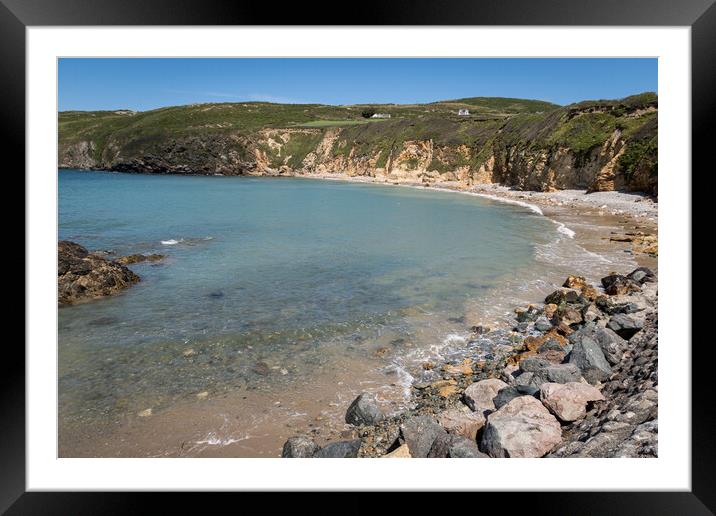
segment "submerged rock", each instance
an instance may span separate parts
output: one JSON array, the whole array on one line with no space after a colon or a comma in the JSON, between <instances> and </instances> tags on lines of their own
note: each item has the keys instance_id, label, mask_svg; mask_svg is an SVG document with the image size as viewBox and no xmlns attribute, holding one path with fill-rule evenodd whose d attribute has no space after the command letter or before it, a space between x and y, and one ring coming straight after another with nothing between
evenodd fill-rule
<instances>
[{"instance_id":1,"label":"submerged rock","mask_svg":"<svg viewBox=\"0 0 716 516\"><path fill-rule=\"evenodd\" d=\"M140 263L145 261L154 262L162 260L166 257L160 254L151 254L147 255L139 254L133 254L131 255L123 256L116 259L116 263L117 262L124 265Z\"/></svg>"},{"instance_id":2,"label":"submerged rock","mask_svg":"<svg viewBox=\"0 0 716 516\"><path fill-rule=\"evenodd\" d=\"M87 249L73 242L61 241L58 244L58 301L60 305L66 305L90 299L112 295L140 281L140 277L123 265L87 251Z\"/></svg>"}]
</instances>

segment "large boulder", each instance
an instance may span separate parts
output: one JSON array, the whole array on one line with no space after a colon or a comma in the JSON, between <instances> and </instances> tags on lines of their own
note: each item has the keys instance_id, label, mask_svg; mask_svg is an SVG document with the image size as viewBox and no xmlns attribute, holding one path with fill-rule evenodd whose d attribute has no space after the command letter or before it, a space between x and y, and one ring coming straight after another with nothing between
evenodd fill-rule
<instances>
[{"instance_id":1,"label":"large boulder","mask_svg":"<svg viewBox=\"0 0 716 516\"><path fill-rule=\"evenodd\" d=\"M620 313L613 316L611 318L607 324L607 327L623 338L627 340L631 339L633 336L643 328L643 320L632 316Z\"/></svg>"},{"instance_id":2,"label":"large boulder","mask_svg":"<svg viewBox=\"0 0 716 516\"><path fill-rule=\"evenodd\" d=\"M536 367L529 366L532 370L524 372L515 379L515 387L522 390L522 394L533 394L533 392L527 392L523 390L531 387L536 390L544 382L561 383L575 382L580 380L582 376L582 372L577 365L569 363L555 364L548 361L534 361L529 364L541 364L541 367ZM497 396L494 401L496 408L498 403ZM503 396L508 396L506 392ZM523 363L529 360L525 359Z\"/></svg>"},{"instance_id":3,"label":"large boulder","mask_svg":"<svg viewBox=\"0 0 716 516\"><path fill-rule=\"evenodd\" d=\"M507 404L514 399L521 396L535 396L539 391L539 387L534 386L531 382L526 384L512 386L502 389L494 399L495 408L498 409Z\"/></svg>"},{"instance_id":4,"label":"large boulder","mask_svg":"<svg viewBox=\"0 0 716 516\"><path fill-rule=\"evenodd\" d=\"M638 283L643 284L649 282L656 282L656 276L650 268L646 267L639 267L626 276L626 277Z\"/></svg>"},{"instance_id":5,"label":"large boulder","mask_svg":"<svg viewBox=\"0 0 716 516\"><path fill-rule=\"evenodd\" d=\"M568 363L561 364L553 364L541 370L536 372L535 384L540 385L545 382L560 383L565 383L578 381L582 378L582 373L578 366Z\"/></svg>"},{"instance_id":6,"label":"large boulder","mask_svg":"<svg viewBox=\"0 0 716 516\"><path fill-rule=\"evenodd\" d=\"M523 396L514 399L498 410L488 416L486 425L481 442L481 449L492 457L512 457L533 458L542 457L561 442L561 429L559 421L536 398L529 396Z\"/></svg>"},{"instance_id":7,"label":"large boulder","mask_svg":"<svg viewBox=\"0 0 716 516\"><path fill-rule=\"evenodd\" d=\"M612 373L611 367L599 345L595 340L585 333L581 333L578 337L573 339L573 348L567 358L569 363L578 367L582 375L589 383L593 384L607 380ZM564 382L554 382L557 383L566 383Z\"/></svg>"},{"instance_id":8,"label":"large boulder","mask_svg":"<svg viewBox=\"0 0 716 516\"><path fill-rule=\"evenodd\" d=\"M630 295L598 296L596 303L600 310L606 314L612 315L619 313L630 314L640 312L648 308L649 305L643 295L628 294Z\"/></svg>"},{"instance_id":9,"label":"large boulder","mask_svg":"<svg viewBox=\"0 0 716 516\"><path fill-rule=\"evenodd\" d=\"M282 458L311 458L319 449L319 447L313 440L306 436L295 436L288 439L283 446L282 453Z\"/></svg>"},{"instance_id":10,"label":"large boulder","mask_svg":"<svg viewBox=\"0 0 716 516\"><path fill-rule=\"evenodd\" d=\"M589 285L588 284L585 278L580 276L569 275L565 281L562 286L566 288L577 289L581 289Z\"/></svg>"},{"instance_id":11,"label":"large boulder","mask_svg":"<svg viewBox=\"0 0 716 516\"><path fill-rule=\"evenodd\" d=\"M342 441L329 444L317 451L314 455L315 458L357 458L361 443L361 439L354 439L356 440Z\"/></svg>"},{"instance_id":12,"label":"large boulder","mask_svg":"<svg viewBox=\"0 0 716 516\"><path fill-rule=\"evenodd\" d=\"M574 306L565 305L559 307L552 318L552 323L556 326L563 324L567 326L572 326L580 323L584 321L582 310Z\"/></svg>"},{"instance_id":13,"label":"large boulder","mask_svg":"<svg viewBox=\"0 0 716 516\"><path fill-rule=\"evenodd\" d=\"M548 319L544 316L539 316L536 320L534 324L534 328L538 331L543 332L549 331L552 327L552 325Z\"/></svg>"},{"instance_id":14,"label":"large boulder","mask_svg":"<svg viewBox=\"0 0 716 516\"><path fill-rule=\"evenodd\" d=\"M457 409L450 409L441 413L438 417L438 422L448 433L462 436L475 441L478 431L483 428L486 420L482 412L474 412Z\"/></svg>"},{"instance_id":15,"label":"large boulder","mask_svg":"<svg viewBox=\"0 0 716 516\"><path fill-rule=\"evenodd\" d=\"M621 361L628 346L628 342L609 328L598 328L593 335L594 340L598 343L608 362L612 365L616 365Z\"/></svg>"},{"instance_id":16,"label":"large boulder","mask_svg":"<svg viewBox=\"0 0 716 516\"><path fill-rule=\"evenodd\" d=\"M571 288L560 288L547 296L544 301L545 304L552 304L557 305L582 303L581 293L577 289Z\"/></svg>"},{"instance_id":17,"label":"large boulder","mask_svg":"<svg viewBox=\"0 0 716 516\"><path fill-rule=\"evenodd\" d=\"M415 458L423 458L427 457L437 437L446 435L446 430L430 416L425 415L411 418L401 425L400 432L410 451L411 456Z\"/></svg>"},{"instance_id":18,"label":"large boulder","mask_svg":"<svg viewBox=\"0 0 716 516\"><path fill-rule=\"evenodd\" d=\"M540 399L545 406L562 421L569 422L583 418L586 414L586 407L589 402L600 401L605 399L601 392L591 385L577 382L571 382L566 384L548 383L542 384L540 388Z\"/></svg>"},{"instance_id":19,"label":"large boulder","mask_svg":"<svg viewBox=\"0 0 716 516\"><path fill-rule=\"evenodd\" d=\"M515 310L517 322L528 322L535 321L540 315L542 313L541 310L533 305L529 305L526 309L519 308Z\"/></svg>"},{"instance_id":20,"label":"large boulder","mask_svg":"<svg viewBox=\"0 0 716 516\"><path fill-rule=\"evenodd\" d=\"M541 358L537 356L532 356L522 360L519 365L520 369L524 372L536 372L552 365L552 362L545 358Z\"/></svg>"},{"instance_id":21,"label":"large boulder","mask_svg":"<svg viewBox=\"0 0 716 516\"><path fill-rule=\"evenodd\" d=\"M606 293L610 295L618 295L627 294L633 292L637 292L641 290L640 283L637 282L625 276L617 274L612 274L601 279L602 284Z\"/></svg>"},{"instance_id":22,"label":"large boulder","mask_svg":"<svg viewBox=\"0 0 716 516\"><path fill-rule=\"evenodd\" d=\"M473 411L483 413L495 410L493 399L500 390L508 386L505 382L495 378L491 378L476 382L467 387L463 394L464 403Z\"/></svg>"},{"instance_id":23,"label":"large boulder","mask_svg":"<svg viewBox=\"0 0 716 516\"><path fill-rule=\"evenodd\" d=\"M345 417L345 422L356 426L367 425L374 425L383 420L384 416L374 396L367 393L362 393L353 401L347 410Z\"/></svg>"},{"instance_id":24,"label":"large boulder","mask_svg":"<svg viewBox=\"0 0 716 516\"><path fill-rule=\"evenodd\" d=\"M453 458L489 458L487 454L481 453L475 441L459 436L454 436L450 444L448 451L448 457Z\"/></svg>"},{"instance_id":25,"label":"large boulder","mask_svg":"<svg viewBox=\"0 0 716 516\"><path fill-rule=\"evenodd\" d=\"M58 301L60 305L66 305L90 299L112 295L140 281L140 277L123 265L87 251L87 249L73 242L61 241L58 244Z\"/></svg>"}]
</instances>

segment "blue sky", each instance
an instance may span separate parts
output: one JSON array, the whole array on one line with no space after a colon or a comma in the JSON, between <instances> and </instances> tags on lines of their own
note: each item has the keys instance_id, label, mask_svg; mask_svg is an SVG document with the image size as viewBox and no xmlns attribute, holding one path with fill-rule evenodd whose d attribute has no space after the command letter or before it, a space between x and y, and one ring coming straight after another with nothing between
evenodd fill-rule
<instances>
[{"instance_id":1,"label":"blue sky","mask_svg":"<svg viewBox=\"0 0 716 516\"><path fill-rule=\"evenodd\" d=\"M618 98L645 91L657 91L657 59L606 58L594 59L585 58L567 59L552 58L398 59L234 59L64 58L59 61L59 110L152 109L165 106L207 102L263 101L289 103L353 104L358 103L416 103L476 96L494 96L539 99L564 104L590 99Z\"/></svg>"}]
</instances>

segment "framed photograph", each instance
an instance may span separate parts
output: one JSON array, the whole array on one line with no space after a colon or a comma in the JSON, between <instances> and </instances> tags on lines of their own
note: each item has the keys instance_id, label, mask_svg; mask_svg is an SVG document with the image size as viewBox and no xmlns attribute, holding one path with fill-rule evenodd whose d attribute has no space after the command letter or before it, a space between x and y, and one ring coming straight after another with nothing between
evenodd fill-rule
<instances>
[{"instance_id":1,"label":"framed photograph","mask_svg":"<svg viewBox=\"0 0 716 516\"><path fill-rule=\"evenodd\" d=\"M711 514L716 504L711 485L713 405L708 398L706 365L692 346L691 280L692 168L705 159L714 108L716 8L711 0L689 0L676 7L665 2L479 2L360 4L349 20L270 6L208 2L101 2L1 0L3 103L7 150L25 171L25 350L5 348L1 506L8 514L126 512L138 506L137 491L482 491L509 491L541 513Z\"/></svg>"}]
</instances>

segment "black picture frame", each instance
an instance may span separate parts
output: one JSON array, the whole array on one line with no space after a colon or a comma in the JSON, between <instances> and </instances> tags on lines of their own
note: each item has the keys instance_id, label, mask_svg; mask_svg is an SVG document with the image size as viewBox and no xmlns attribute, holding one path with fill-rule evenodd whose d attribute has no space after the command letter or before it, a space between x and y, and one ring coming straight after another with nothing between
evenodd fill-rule
<instances>
[{"instance_id":1,"label":"black picture frame","mask_svg":"<svg viewBox=\"0 0 716 516\"><path fill-rule=\"evenodd\" d=\"M335 2L286 3L204 0L0 0L0 100L5 156L12 155L16 170L25 169L25 29L32 26L161 25L439 25L676 26L691 26L692 62L692 160L694 171L700 164L706 168L712 145L707 140L714 132L716 105L716 0L493 0L487 1L465 0L440 1L424 0L365 1L345 6L342 16ZM708 384L698 387L696 382L709 382L709 359L692 360L692 491L684 492L601 493L509 493L509 506L526 507L532 514L712 514L716 509L716 491L713 487L714 445L714 406ZM149 509L147 493L25 493L25 353L16 342L6 342L0 365L0 433L0 509L10 514L84 514L144 512ZM162 495L162 504L175 503L181 513L207 508L206 504L184 494ZM343 512L358 513L365 503L357 500L343 505ZM485 508L490 494L480 494L480 507ZM422 497L401 498L400 504L420 501ZM678 346L690 346L690 335ZM248 508L253 500L244 498L242 502ZM302 503L292 495L291 505ZM691 356L698 356L696 345ZM528 480L517 485L528 487ZM683 281L692 281L689 273ZM711 346L710 338L703 346Z\"/></svg>"}]
</instances>

